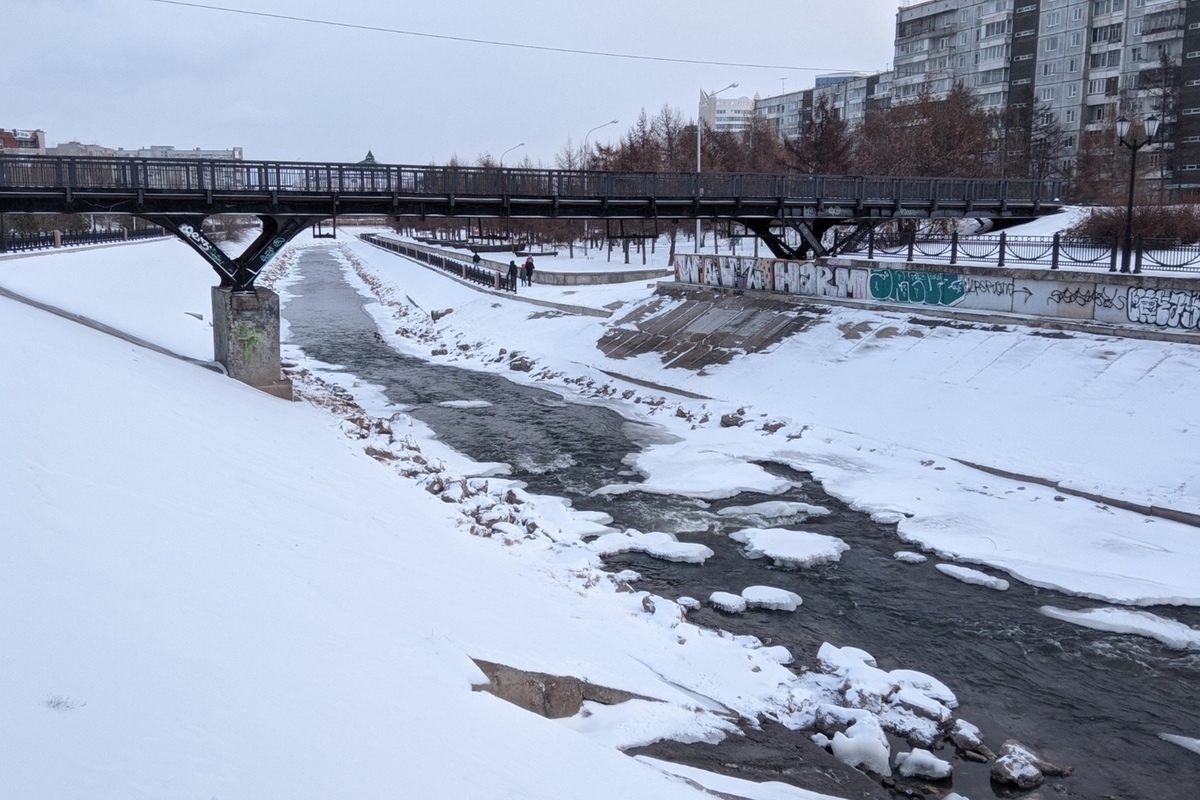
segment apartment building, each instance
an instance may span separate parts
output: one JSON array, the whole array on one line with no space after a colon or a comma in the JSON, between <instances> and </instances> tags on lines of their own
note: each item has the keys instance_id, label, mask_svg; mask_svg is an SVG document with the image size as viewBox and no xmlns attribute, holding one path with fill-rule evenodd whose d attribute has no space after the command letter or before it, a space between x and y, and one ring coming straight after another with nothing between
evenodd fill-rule
<instances>
[{"instance_id":1,"label":"apartment building","mask_svg":"<svg viewBox=\"0 0 1200 800\"><path fill-rule=\"evenodd\" d=\"M821 97L848 122L860 121L869 109L910 101L925 90L942 97L960 83L975 93L984 108L998 113L1018 110L1051 116L1064 131L1064 162L1073 160L1088 132L1112 131L1116 117L1143 118L1153 113L1161 119L1160 144L1146 149L1143 164L1161 169L1165 185L1200 189L1200 0L928 0L906 4L897 10L892 71L870 75L842 73L818 78L815 88L759 99L754 109L784 137L800 136Z\"/></svg>"},{"instance_id":2,"label":"apartment building","mask_svg":"<svg viewBox=\"0 0 1200 800\"><path fill-rule=\"evenodd\" d=\"M699 119L712 131L740 132L748 129L756 106L756 99L748 97L727 98L719 96L719 92L709 93L702 91L699 107Z\"/></svg>"},{"instance_id":3,"label":"apartment building","mask_svg":"<svg viewBox=\"0 0 1200 800\"><path fill-rule=\"evenodd\" d=\"M46 150L44 131L39 130L7 129L0 128L0 154L25 155L44 155Z\"/></svg>"}]
</instances>

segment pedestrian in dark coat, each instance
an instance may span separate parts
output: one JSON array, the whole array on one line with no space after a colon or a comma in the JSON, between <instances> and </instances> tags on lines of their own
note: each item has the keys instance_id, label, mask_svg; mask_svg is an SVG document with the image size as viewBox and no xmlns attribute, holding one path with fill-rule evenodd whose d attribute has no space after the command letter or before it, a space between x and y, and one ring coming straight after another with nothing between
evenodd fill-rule
<instances>
[{"instance_id":1,"label":"pedestrian in dark coat","mask_svg":"<svg viewBox=\"0 0 1200 800\"><path fill-rule=\"evenodd\" d=\"M524 265L524 283L527 287L532 285L532 276L534 269L534 261L531 255L526 258Z\"/></svg>"},{"instance_id":2,"label":"pedestrian in dark coat","mask_svg":"<svg viewBox=\"0 0 1200 800\"><path fill-rule=\"evenodd\" d=\"M510 260L507 276L509 290L516 294L518 275L518 267L515 260Z\"/></svg>"}]
</instances>

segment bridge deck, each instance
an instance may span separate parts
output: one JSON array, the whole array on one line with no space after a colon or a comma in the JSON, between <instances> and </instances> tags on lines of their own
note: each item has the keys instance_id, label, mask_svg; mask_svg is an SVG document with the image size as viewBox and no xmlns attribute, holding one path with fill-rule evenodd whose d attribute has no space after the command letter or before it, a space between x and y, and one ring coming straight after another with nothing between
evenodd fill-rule
<instances>
[{"instance_id":1,"label":"bridge deck","mask_svg":"<svg viewBox=\"0 0 1200 800\"><path fill-rule=\"evenodd\" d=\"M876 219L904 216L1032 217L1060 209L1060 181L706 173L637 173L240 161L22 156L0 156L0 212L169 214L205 216L218 213L266 214L278 217L347 214L587 219Z\"/></svg>"}]
</instances>

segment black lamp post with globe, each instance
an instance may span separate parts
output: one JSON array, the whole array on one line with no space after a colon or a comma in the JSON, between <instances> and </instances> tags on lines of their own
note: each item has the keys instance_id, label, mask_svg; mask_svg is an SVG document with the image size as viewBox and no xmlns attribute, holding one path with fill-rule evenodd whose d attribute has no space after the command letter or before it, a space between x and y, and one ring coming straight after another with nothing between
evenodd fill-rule
<instances>
[{"instance_id":1,"label":"black lamp post with globe","mask_svg":"<svg viewBox=\"0 0 1200 800\"><path fill-rule=\"evenodd\" d=\"M1144 120L1145 138L1139 140L1135 138L1127 138L1131 127L1131 122L1125 115L1118 119L1116 125L1121 145L1129 148L1132 153L1131 160L1125 232L1122 253L1121 273L1131 272L1132 240L1132 226L1137 152L1154 139L1159 127L1159 118L1152 114Z\"/></svg>"}]
</instances>

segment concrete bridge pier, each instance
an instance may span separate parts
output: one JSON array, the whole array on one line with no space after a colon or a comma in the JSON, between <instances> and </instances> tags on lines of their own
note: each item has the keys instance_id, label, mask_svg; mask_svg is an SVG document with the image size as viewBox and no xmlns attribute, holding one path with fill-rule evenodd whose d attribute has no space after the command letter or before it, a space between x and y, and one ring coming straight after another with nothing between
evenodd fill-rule
<instances>
[{"instance_id":1,"label":"concrete bridge pier","mask_svg":"<svg viewBox=\"0 0 1200 800\"><path fill-rule=\"evenodd\" d=\"M273 395L288 400L293 400L292 382L282 376L280 349L280 306L278 294L263 287L247 292L235 292L229 287L212 287L214 351L215 360L224 365L230 377Z\"/></svg>"}]
</instances>

